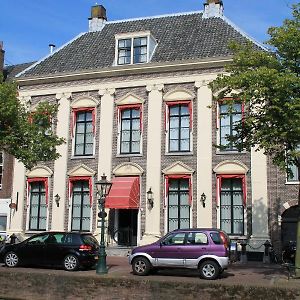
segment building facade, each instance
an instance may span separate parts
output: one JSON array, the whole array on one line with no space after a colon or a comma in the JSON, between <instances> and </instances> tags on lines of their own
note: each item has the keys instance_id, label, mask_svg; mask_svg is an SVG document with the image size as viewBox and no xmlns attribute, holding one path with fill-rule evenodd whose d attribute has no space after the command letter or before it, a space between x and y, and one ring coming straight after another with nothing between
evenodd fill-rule
<instances>
[{"instance_id":1,"label":"building facade","mask_svg":"<svg viewBox=\"0 0 300 300\"><path fill-rule=\"evenodd\" d=\"M261 45L248 37L223 15L223 2L215 0L205 2L203 11L120 21L107 21L104 6L94 6L89 21L89 32L80 35L62 47L17 75L20 99L33 111L38 102L59 103L59 111L51 126L58 136L65 138L66 142L58 148L61 157L53 162L39 164L31 170L26 170L23 165L15 161L12 202L18 201L18 210L13 209L9 232L18 233L24 237L45 230L60 230L89 231L99 235L97 215L98 209L95 187L95 182L104 172L113 183L111 191L106 200L107 217L107 243L112 244L131 246L152 242L170 230L191 227L216 227L224 230L236 241L248 240L248 251L263 251L263 243L271 237L278 239L280 232L272 230L280 225L279 218L287 204L293 206L295 185L287 185L284 179L279 183L290 192L289 201L283 191L281 200L275 199L280 194L274 194L274 172L286 177L275 169L262 152L238 152L228 141L226 136L234 133L234 123L241 121L244 109L242 103L235 103L233 112L226 101L215 102L208 84L224 71L224 67L232 61L232 54L227 45L232 40L244 43L250 41L256 48L265 50ZM215 144L224 146L226 150L216 149ZM276 214L272 207L276 204L279 208Z\"/></svg>"}]
</instances>

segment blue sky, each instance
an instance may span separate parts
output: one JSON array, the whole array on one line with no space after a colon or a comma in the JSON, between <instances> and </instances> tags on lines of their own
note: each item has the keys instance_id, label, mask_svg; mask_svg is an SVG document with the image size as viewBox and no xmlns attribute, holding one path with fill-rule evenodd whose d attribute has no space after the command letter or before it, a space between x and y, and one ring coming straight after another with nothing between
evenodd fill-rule
<instances>
[{"instance_id":1,"label":"blue sky","mask_svg":"<svg viewBox=\"0 0 300 300\"><path fill-rule=\"evenodd\" d=\"M6 65L15 64L37 60L43 57L49 53L48 44L53 43L59 47L80 33L88 30L88 19L91 6L95 4L97 0L0 0L0 38L4 43L4 47L6 51L5 60ZM285 18L291 18L291 4L297 2L297 0L223 0L225 16L258 41L263 42L267 40L267 29L271 26L280 26ZM98 0L98 4L104 5L107 10L108 20L116 20L156 15L202 10L203 6L204 0Z\"/></svg>"}]
</instances>

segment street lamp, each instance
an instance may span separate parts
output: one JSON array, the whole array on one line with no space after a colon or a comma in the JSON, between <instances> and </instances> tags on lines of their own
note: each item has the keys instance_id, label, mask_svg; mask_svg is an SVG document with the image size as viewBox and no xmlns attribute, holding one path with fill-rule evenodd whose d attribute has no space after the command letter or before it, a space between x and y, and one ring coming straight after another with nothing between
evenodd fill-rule
<instances>
[{"instance_id":1,"label":"street lamp","mask_svg":"<svg viewBox=\"0 0 300 300\"><path fill-rule=\"evenodd\" d=\"M99 251L99 258L96 269L96 273L99 274L107 274L106 255L104 237L105 223L105 219L107 215L105 211L105 199L107 195L108 195L111 188L112 184L111 182L107 181L106 176L104 173L101 178L101 180L95 182L95 183L97 190L97 195L99 208L99 212L98 215L101 220L101 237Z\"/></svg>"}]
</instances>

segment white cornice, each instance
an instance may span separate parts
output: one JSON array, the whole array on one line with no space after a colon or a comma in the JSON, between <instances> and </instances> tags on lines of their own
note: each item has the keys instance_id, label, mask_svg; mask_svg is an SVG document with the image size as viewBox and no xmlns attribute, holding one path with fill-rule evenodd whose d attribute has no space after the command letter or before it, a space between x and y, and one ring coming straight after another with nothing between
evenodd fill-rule
<instances>
[{"instance_id":1,"label":"white cornice","mask_svg":"<svg viewBox=\"0 0 300 300\"><path fill-rule=\"evenodd\" d=\"M196 75L188 75L173 77L175 76L169 76L158 78L154 78L127 80L121 80L117 81L112 79L112 82L80 85L80 82L78 85L61 87L52 87L46 88L38 87L34 90L31 86L29 90L20 90L19 93L20 97L29 96L40 96L51 95L59 93L69 92L74 93L78 92L99 91L101 92L106 91L113 91L116 89L121 88L148 87L148 89L153 86L160 86L166 84L173 84L201 82L205 80L214 80L219 73L217 72L212 72L208 74L208 73Z\"/></svg>"},{"instance_id":2,"label":"white cornice","mask_svg":"<svg viewBox=\"0 0 300 300\"><path fill-rule=\"evenodd\" d=\"M182 71L200 69L219 67L223 67L228 64L232 62L232 55L227 57L209 58L202 59L195 61L196 60L188 61L182 61L170 63L158 63L144 64L125 66L117 66L88 71L83 71L76 73L67 73L53 74L37 77L22 77L16 78L17 83L21 86L48 83L71 81L85 79L83 80L98 78L127 75L143 74L156 73L160 73L176 71Z\"/></svg>"}]
</instances>

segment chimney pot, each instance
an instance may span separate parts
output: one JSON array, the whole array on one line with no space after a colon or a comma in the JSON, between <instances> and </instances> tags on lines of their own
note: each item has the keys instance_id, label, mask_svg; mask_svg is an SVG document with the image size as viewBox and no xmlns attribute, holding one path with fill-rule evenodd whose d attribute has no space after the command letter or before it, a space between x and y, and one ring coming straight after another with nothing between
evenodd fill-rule
<instances>
[{"instance_id":1,"label":"chimney pot","mask_svg":"<svg viewBox=\"0 0 300 300\"><path fill-rule=\"evenodd\" d=\"M51 55L53 53L54 49L56 46L55 44L49 44L50 52Z\"/></svg>"},{"instance_id":2,"label":"chimney pot","mask_svg":"<svg viewBox=\"0 0 300 300\"><path fill-rule=\"evenodd\" d=\"M91 16L89 19L89 31L92 32L101 31L104 26L106 21L107 21L106 10L103 5L96 5L91 7Z\"/></svg>"},{"instance_id":3,"label":"chimney pot","mask_svg":"<svg viewBox=\"0 0 300 300\"><path fill-rule=\"evenodd\" d=\"M204 19L209 18L218 17L222 17L224 8L223 7L223 1L221 0L207 0L205 4L204 2L204 8L203 17Z\"/></svg>"}]
</instances>

